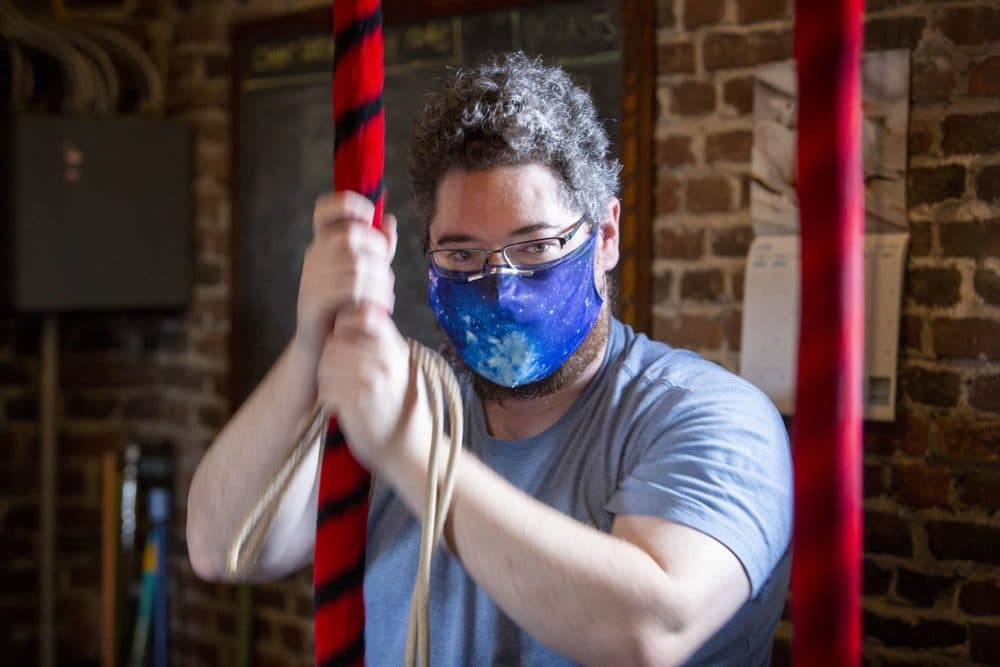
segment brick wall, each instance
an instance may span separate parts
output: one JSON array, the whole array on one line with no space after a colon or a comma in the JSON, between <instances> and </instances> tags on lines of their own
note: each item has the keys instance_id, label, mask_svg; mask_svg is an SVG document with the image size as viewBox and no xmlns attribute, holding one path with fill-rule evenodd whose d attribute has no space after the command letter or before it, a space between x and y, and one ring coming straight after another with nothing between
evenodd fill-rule
<instances>
[{"instance_id":1,"label":"brick wall","mask_svg":"<svg viewBox=\"0 0 1000 667\"><path fill-rule=\"evenodd\" d=\"M120 452L129 438L170 441L177 463L171 536L170 576L173 665L228 665L236 663L237 588L200 582L189 567L184 540L185 497L197 461L228 415L227 393L230 290L230 112L229 107L230 27L237 20L292 11L319 4L277 0L200 2L141 0L130 10L124 1L81 0L66 3L85 18L120 28L144 45L165 78L168 115L189 121L194 131L196 175L192 185L195 201L195 282L190 309L180 313L66 316L61 321L57 616L59 664L96 664L99 650L100 587L100 458L104 451ZM39 317L0 314L0 535L0 620L7 629L0 665L30 665L37 661L38 420ZM283 582L255 588L253 665L311 665L311 572L305 571ZM50 2L23 0L14 4L25 12L49 17Z\"/></svg>"},{"instance_id":2,"label":"brick wall","mask_svg":"<svg viewBox=\"0 0 1000 667\"><path fill-rule=\"evenodd\" d=\"M866 31L868 49L906 47L913 51L909 205L913 237L906 283L900 369L903 383L897 423L868 425L865 432L865 652L867 665L1000 663L1000 344L1000 9L987 1L908 3L903 0L870 0ZM101 451L119 451L129 437L170 438L178 459L171 567L174 664L227 665L236 659L237 589L199 582L188 567L183 539L184 497L198 458L228 414L230 176L229 30L234 21L326 3L285 0L140 0L130 12L110 0L69 2L142 40L166 77L169 113L192 123L196 144L196 273L192 307L186 313L66 317L62 323L59 549L60 656L65 662L96 659L99 573L98 531ZM752 76L755 65L791 56L791 6L786 0L658 0L658 101L654 334L733 368L738 367L744 258L751 238L748 180L752 132ZM11 638L0 664L31 664L36 650L38 318L0 316L0 616ZM253 660L256 665L311 664L310 585L307 570L285 582L255 588ZM781 625L775 663L787 663L789 626ZM50 11L47 1L23 0L17 6L42 13Z\"/></svg>"},{"instance_id":3,"label":"brick wall","mask_svg":"<svg viewBox=\"0 0 1000 667\"><path fill-rule=\"evenodd\" d=\"M869 0L865 26L866 49L908 48L912 54L908 206L913 235L906 276L901 339L899 417L894 424L866 424L864 466L865 510L864 604L865 662L871 665L1000 663L1000 366L1000 7L994 2L907 2L903 0ZM785 0L660 0L658 26L658 103L654 286L654 334L665 341L692 348L732 369L738 368L744 259L751 239L748 192L752 135L752 77L755 65L792 56L792 3ZM787 663L790 628L785 622L778 632L776 663Z\"/></svg>"}]
</instances>

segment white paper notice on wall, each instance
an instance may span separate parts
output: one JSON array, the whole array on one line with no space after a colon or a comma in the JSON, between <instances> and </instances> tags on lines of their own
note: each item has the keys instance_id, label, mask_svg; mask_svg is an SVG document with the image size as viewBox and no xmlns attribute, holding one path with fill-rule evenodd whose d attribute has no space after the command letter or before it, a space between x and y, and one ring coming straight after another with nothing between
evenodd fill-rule
<instances>
[{"instance_id":1,"label":"white paper notice on wall","mask_svg":"<svg viewBox=\"0 0 1000 667\"><path fill-rule=\"evenodd\" d=\"M791 415L794 411L799 318L799 218L795 182L795 74L792 60L760 67L756 73L754 93L754 137L751 190L751 216L756 236L749 252L745 277L740 374L767 394L783 414ZM865 196L865 323L864 418L891 422L895 418L898 342L903 273L909 232L905 200L909 83L909 53L905 49L864 54L862 69L863 117L862 137Z\"/></svg>"},{"instance_id":2,"label":"white paper notice on wall","mask_svg":"<svg viewBox=\"0 0 1000 667\"><path fill-rule=\"evenodd\" d=\"M744 310L740 374L767 394L783 414L791 415L794 411L800 299L799 260L799 235L757 236L749 251L744 291ZM901 292L908 234L869 234L865 236L865 352L863 378L864 419L893 421L897 386L896 375Z\"/></svg>"}]
</instances>

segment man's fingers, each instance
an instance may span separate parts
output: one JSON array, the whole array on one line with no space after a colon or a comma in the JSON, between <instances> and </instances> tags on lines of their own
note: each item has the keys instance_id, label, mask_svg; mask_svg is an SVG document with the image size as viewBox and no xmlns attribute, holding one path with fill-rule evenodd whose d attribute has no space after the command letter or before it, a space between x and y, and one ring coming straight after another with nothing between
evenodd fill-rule
<instances>
[{"instance_id":1,"label":"man's fingers","mask_svg":"<svg viewBox=\"0 0 1000 667\"><path fill-rule=\"evenodd\" d=\"M394 258L398 242L398 221L395 215L391 214L386 214L383 219L381 230L388 242L389 251L388 256L389 263Z\"/></svg>"},{"instance_id":2,"label":"man's fingers","mask_svg":"<svg viewBox=\"0 0 1000 667\"><path fill-rule=\"evenodd\" d=\"M369 226L371 225L375 209L374 204L361 194L351 191L340 191L333 193L326 193L318 197L314 208L313 221L314 236L318 238L325 233L337 227L339 223L357 221Z\"/></svg>"},{"instance_id":3,"label":"man's fingers","mask_svg":"<svg viewBox=\"0 0 1000 667\"><path fill-rule=\"evenodd\" d=\"M338 314L334 328L334 338L354 340L369 340L380 336L386 319L390 316L383 304L364 301L355 306L343 308Z\"/></svg>"}]
</instances>

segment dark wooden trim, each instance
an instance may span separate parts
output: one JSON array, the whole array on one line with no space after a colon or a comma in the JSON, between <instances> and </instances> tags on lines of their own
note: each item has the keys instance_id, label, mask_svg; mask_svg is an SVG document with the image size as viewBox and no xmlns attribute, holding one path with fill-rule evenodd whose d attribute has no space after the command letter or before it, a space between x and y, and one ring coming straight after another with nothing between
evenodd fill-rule
<instances>
[{"instance_id":1,"label":"dark wooden trim","mask_svg":"<svg viewBox=\"0 0 1000 667\"><path fill-rule=\"evenodd\" d=\"M619 281L618 316L637 330L652 333L652 288L653 162L655 109L654 98L655 76L655 17L654 4L648 0L622 0L622 93L621 130L622 190L621 259L619 265Z\"/></svg>"}]
</instances>

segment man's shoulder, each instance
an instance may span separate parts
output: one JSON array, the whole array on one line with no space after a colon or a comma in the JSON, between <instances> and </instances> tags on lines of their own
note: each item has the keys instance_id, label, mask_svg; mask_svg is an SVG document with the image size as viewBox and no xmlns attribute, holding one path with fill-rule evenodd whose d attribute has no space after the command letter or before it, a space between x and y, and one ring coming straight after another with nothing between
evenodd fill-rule
<instances>
[{"instance_id":1,"label":"man's shoulder","mask_svg":"<svg viewBox=\"0 0 1000 667\"><path fill-rule=\"evenodd\" d=\"M780 416L770 399L754 385L736 374L690 350L677 348L635 332L629 326L618 323L620 329L617 333L614 381L617 386L617 395L624 398L623 405L651 417L658 415L673 424L691 421L714 424L719 427L752 423L759 430L773 435L776 441L783 442L785 432Z\"/></svg>"},{"instance_id":2,"label":"man's shoulder","mask_svg":"<svg viewBox=\"0 0 1000 667\"><path fill-rule=\"evenodd\" d=\"M747 390L752 393L757 391L754 386L736 374L690 350L671 346L667 343L649 338L646 334L636 332L628 325L615 320L615 349L618 373L643 383L657 384L678 390L698 393L720 387L730 387Z\"/></svg>"}]
</instances>

